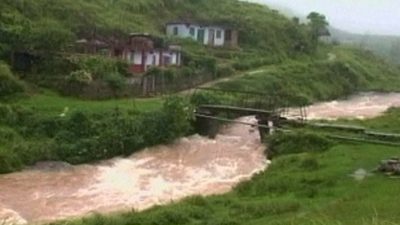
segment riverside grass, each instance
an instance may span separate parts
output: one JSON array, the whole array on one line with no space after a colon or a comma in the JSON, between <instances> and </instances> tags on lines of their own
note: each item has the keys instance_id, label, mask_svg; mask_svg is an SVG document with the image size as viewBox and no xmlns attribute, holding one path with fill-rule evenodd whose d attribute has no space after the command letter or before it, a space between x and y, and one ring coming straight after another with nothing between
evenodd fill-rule
<instances>
[{"instance_id":1,"label":"riverside grass","mask_svg":"<svg viewBox=\"0 0 400 225\"><path fill-rule=\"evenodd\" d=\"M400 70L396 67L383 61L367 51L352 48L338 47L330 47L320 50L322 55L332 54L336 55L336 59L332 60L317 58L309 58L297 60L288 60L284 63L266 66L263 72L252 74L217 84L218 88L233 90L239 90L252 91L264 93L266 97L270 97L277 98L276 101L286 102L290 105L301 105L310 104L316 101L325 101L344 97L358 92L367 91L372 91L387 92L400 90Z\"/></svg>"},{"instance_id":2,"label":"riverside grass","mask_svg":"<svg viewBox=\"0 0 400 225\"><path fill-rule=\"evenodd\" d=\"M80 219L57 222L52 224L79 225L84 224L95 225L99 224L138 225L160 224L165 225L225 224L234 225L266 225L270 224L279 225L293 224L300 225L318 224L325 225L382 225L386 224L395 225L400 222L399 206L400 196L398 195L399 179L393 179L385 175L373 172L381 160L400 155L400 148L367 144L352 144L336 142L328 150L324 144L322 151L316 151L317 145L311 147L315 150L308 152L281 155L274 158L269 169L256 175L252 180L240 184L230 193L220 196L203 197L199 196L191 197L179 202L164 206L157 206L143 212L127 212L108 215L95 215ZM366 125L373 125L378 120L386 121L392 119L391 113L376 119L365 121ZM352 175L359 169L367 171L362 180L355 179ZM396 111L397 116L400 116L400 111Z\"/></svg>"},{"instance_id":3,"label":"riverside grass","mask_svg":"<svg viewBox=\"0 0 400 225\"><path fill-rule=\"evenodd\" d=\"M303 146L302 152L281 150L286 154L276 156L268 170L257 175L252 180L240 184L232 191L226 195L206 197L196 196L165 206L157 206L143 212L125 212L108 215L95 215L79 219L57 222L52 224L78 225L85 224L151 225L155 224L170 225L196 225L264 225L268 224L279 225L307 225L311 224L332 225L367 225L400 224L399 204L400 198L398 194L399 180L390 178L384 175L373 172L381 160L400 155L400 149L396 147L369 144L332 142L318 150L318 145L308 146L313 151L307 151L307 146ZM377 65L373 63L375 58L369 55L363 56L358 50L346 49L338 49L337 55L347 61L351 68L358 68L351 72L350 77L357 77L354 89L350 86L352 80L345 80L348 74L340 75L341 70L330 73L331 79L325 79L322 73L330 70L319 71L322 67L314 62L299 62L289 65L279 65L265 68L280 71L289 68L286 74L257 74L229 81L217 86L236 88L251 87L253 91L268 90L263 86L271 82L285 86L295 93L303 94L308 102L318 99L329 99L358 91L367 90L398 91L398 74L395 69L385 64ZM389 131L397 131L400 109L393 109L383 116L375 119L362 121L363 125L370 128L383 128ZM351 176L359 169L368 171L361 181ZM294 142L289 147L297 146ZM335 74L340 78L335 80ZM329 64L335 62L321 62ZM312 140L307 144L313 144Z\"/></svg>"},{"instance_id":4,"label":"riverside grass","mask_svg":"<svg viewBox=\"0 0 400 225\"><path fill-rule=\"evenodd\" d=\"M79 100L74 102L70 99L63 101L69 103L73 102L74 106L70 111L59 109L59 101L47 101L47 104L43 104L41 109L27 107L20 104L0 104L0 173L6 173L16 171L40 161L57 160L75 164L87 163L123 155L129 155L142 148L159 144L167 143L191 132L190 118L191 112L190 108L184 99L176 97L168 97L163 103L161 107L144 107L148 110L141 111L136 108L118 108L111 104L110 108L98 103L93 102L86 104ZM63 100L62 98L53 96L52 98Z\"/></svg>"}]
</instances>

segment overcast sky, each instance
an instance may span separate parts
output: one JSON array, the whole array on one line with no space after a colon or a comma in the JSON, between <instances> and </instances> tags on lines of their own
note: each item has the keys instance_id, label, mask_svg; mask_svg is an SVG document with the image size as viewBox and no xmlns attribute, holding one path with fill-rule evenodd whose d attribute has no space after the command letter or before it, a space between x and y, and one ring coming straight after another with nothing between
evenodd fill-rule
<instances>
[{"instance_id":1,"label":"overcast sky","mask_svg":"<svg viewBox=\"0 0 400 225\"><path fill-rule=\"evenodd\" d=\"M400 35L400 0L250 0L248 1L277 5L281 5L287 8L291 9L295 12L305 15L312 11L317 11L326 15L331 25L338 28L363 34L367 33L372 34L383 34Z\"/></svg>"}]
</instances>

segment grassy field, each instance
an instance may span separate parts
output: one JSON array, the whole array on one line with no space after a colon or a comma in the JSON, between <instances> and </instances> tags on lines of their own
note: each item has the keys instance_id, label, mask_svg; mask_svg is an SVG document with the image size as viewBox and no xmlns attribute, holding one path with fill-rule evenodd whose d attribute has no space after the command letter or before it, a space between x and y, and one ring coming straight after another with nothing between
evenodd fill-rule
<instances>
[{"instance_id":1,"label":"grassy field","mask_svg":"<svg viewBox=\"0 0 400 225\"><path fill-rule=\"evenodd\" d=\"M9 102L33 109L38 112L54 116L58 115L64 112L67 108L69 112L74 111L82 111L91 113L106 112L118 108L124 110L132 110L146 112L160 109L163 101L162 97L156 98L141 99L129 98L124 99L102 100L95 101L91 100L85 100L69 97L64 97L49 91L45 91L42 93L22 98L17 98Z\"/></svg>"},{"instance_id":2,"label":"grassy field","mask_svg":"<svg viewBox=\"0 0 400 225\"><path fill-rule=\"evenodd\" d=\"M400 224L399 204L400 198L398 194L400 180L373 171L381 161L395 156L400 156L400 148L367 144L334 143L327 149L320 149L311 142L307 145L315 151L292 154L286 154L274 158L272 164L268 170L257 175L250 181L240 184L230 193L220 196L202 197L198 196L189 198L181 202L165 206L159 206L140 213L130 212L104 216L96 215L82 219L55 223L72 225L89 224L148 225L152 224L173 225L182 224L227 225L264 225L268 224L281 225L287 224L304 225L314 224L329 225L367 225ZM399 118L400 112L398 109L394 118L393 112L376 119L365 121L364 125L373 127L379 121L388 121ZM364 171L358 179L353 175L359 170ZM393 129L398 129L397 123L392 123Z\"/></svg>"}]
</instances>

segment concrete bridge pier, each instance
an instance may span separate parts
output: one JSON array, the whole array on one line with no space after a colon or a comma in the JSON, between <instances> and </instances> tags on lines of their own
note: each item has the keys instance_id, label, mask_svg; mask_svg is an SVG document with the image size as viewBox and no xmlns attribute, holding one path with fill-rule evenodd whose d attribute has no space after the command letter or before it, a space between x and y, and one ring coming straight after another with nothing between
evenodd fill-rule
<instances>
[{"instance_id":1,"label":"concrete bridge pier","mask_svg":"<svg viewBox=\"0 0 400 225\"><path fill-rule=\"evenodd\" d=\"M264 141L267 136L272 135L275 129L275 128L279 126L279 118L275 116L271 115L266 115L262 114L264 115L258 115L256 116L257 122L259 126L258 128L260 136L261 141Z\"/></svg>"},{"instance_id":2,"label":"concrete bridge pier","mask_svg":"<svg viewBox=\"0 0 400 225\"><path fill-rule=\"evenodd\" d=\"M202 117L197 117L196 120L195 124L195 128L198 133L203 136L207 136L212 139L215 138L218 133L220 125L219 121L206 118ZM214 116L210 113L207 113L207 114L202 113L203 115L208 116Z\"/></svg>"}]
</instances>

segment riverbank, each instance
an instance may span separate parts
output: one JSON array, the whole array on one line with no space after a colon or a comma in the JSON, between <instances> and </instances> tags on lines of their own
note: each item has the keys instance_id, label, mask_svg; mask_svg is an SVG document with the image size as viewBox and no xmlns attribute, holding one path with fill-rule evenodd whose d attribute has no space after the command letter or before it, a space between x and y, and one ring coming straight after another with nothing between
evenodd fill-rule
<instances>
[{"instance_id":1,"label":"riverbank","mask_svg":"<svg viewBox=\"0 0 400 225\"><path fill-rule=\"evenodd\" d=\"M105 102L87 102L54 96L43 96L44 98L36 97L32 100L22 100L14 104L0 104L0 173L13 172L41 161L62 161L74 164L88 163L124 155L129 155L142 148L170 142L191 132L191 111L184 99L171 97L160 103L156 100L143 101L141 106L125 105L123 101ZM37 102L37 106L31 103L29 108L29 101ZM52 100L39 103L43 99ZM124 107L117 107L121 102Z\"/></svg>"},{"instance_id":2,"label":"riverbank","mask_svg":"<svg viewBox=\"0 0 400 225\"><path fill-rule=\"evenodd\" d=\"M188 115L178 119L177 124L171 124L172 117L164 121L163 98L145 99L129 99L98 101L88 101L63 97L53 93L44 91L28 97L17 97L1 103L0 135L4 137L0 143L0 173L11 172L44 160L63 160L72 163L86 163L132 153L138 149L170 141L179 135L168 135L169 132L175 133L176 126L190 123L181 121L184 118L192 118ZM307 58L296 60L289 60L277 65L266 66L261 70L214 84L218 88L226 88L236 90L247 90L261 92L286 106L301 105L343 97L359 91L400 91L400 72L394 67L383 62L366 52L359 50L336 47L328 47L320 51L322 55L332 52L337 56L334 60L323 57ZM201 101L213 100L215 96L199 96ZM186 104L179 104L180 110L188 109L192 106ZM190 127L185 125L186 129L190 131Z\"/></svg>"},{"instance_id":3,"label":"riverbank","mask_svg":"<svg viewBox=\"0 0 400 225\"><path fill-rule=\"evenodd\" d=\"M192 195L200 194L204 195L225 193L241 181L248 179L255 173L260 172L251 181L240 184L231 193L218 197L192 197L182 202L162 207L158 207L139 213L116 214L115 216L97 216L86 219L67 222L67 224L109 224L119 220L118 224L131 224L136 220L140 224L196 224L196 221L207 224L229 219L238 224L248 224L248 219L256 224L259 219L264 225L267 220L281 222L280 216L284 216L289 221L303 221L307 224L321 220L319 211L342 199L341 194L350 195L362 184L352 178L352 173L359 170L365 171L363 179L372 178L380 180L384 186L386 177L370 173L380 160L396 156L398 148L375 145L340 143L334 143L306 133L299 138L295 135L286 141L275 142L273 148L279 149L280 154L274 157L271 169L265 172L261 172L266 165L263 148L258 135L253 128L241 125L233 125L215 140L194 136L182 139L171 145L159 146L146 150L124 159L116 159L93 165L72 166L56 164L42 164L29 171L0 176L0 187L4 195L0 196L1 212L6 213L15 212L11 219L31 222L55 220L73 216L82 216L94 210L104 213L120 210L142 210L157 204L164 204ZM391 121L394 128L398 122L400 111L392 109L389 114L376 119L364 121L365 124L375 124L379 121ZM350 99L356 113L368 102L362 94L358 99L354 97ZM298 216L305 213L313 215L299 220ZM347 116L338 109L337 116ZM365 216L365 220L377 218Z\"/></svg>"},{"instance_id":4,"label":"riverbank","mask_svg":"<svg viewBox=\"0 0 400 225\"><path fill-rule=\"evenodd\" d=\"M224 128L215 140L195 135L180 139L169 145L163 145L147 148L126 158L118 158L90 165L72 166L59 163L43 163L28 170L16 173L0 176L0 221L7 218L6 212L14 212L14 216L8 216L9 222L34 223L38 222L59 220L71 217L83 216L93 211L104 213L133 209L138 210L143 210L158 204L166 204L170 202L201 193L205 195L220 194L230 191L233 186L242 181L250 179L252 175L265 169L267 164L264 154L265 148L259 139L259 135L254 128L240 125L231 125ZM241 118L242 121L254 122L255 118Z\"/></svg>"},{"instance_id":5,"label":"riverbank","mask_svg":"<svg viewBox=\"0 0 400 225\"><path fill-rule=\"evenodd\" d=\"M370 225L397 224L400 219L398 212L398 203L400 199L398 192L399 180L391 178L385 175L373 172L381 160L400 155L398 147L391 147L379 145L346 143L337 142L321 148L311 142L307 145L315 151L276 156L267 172L258 173L251 181L241 183L231 192L225 195L210 197L191 197L181 202L161 207L156 207L139 213L129 212L105 216L96 215L72 221L56 223L69 225L92 224L161 224L165 225L188 224L244 224L248 225L283 224L323 224ZM396 128L400 114L398 109L378 118L364 121L365 126L375 127L377 122L391 120L393 125L384 124Z\"/></svg>"}]
</instances>

